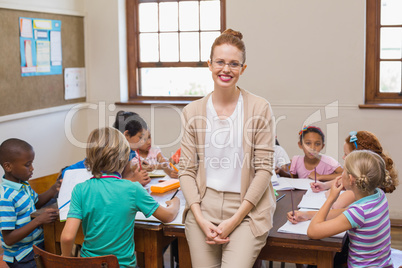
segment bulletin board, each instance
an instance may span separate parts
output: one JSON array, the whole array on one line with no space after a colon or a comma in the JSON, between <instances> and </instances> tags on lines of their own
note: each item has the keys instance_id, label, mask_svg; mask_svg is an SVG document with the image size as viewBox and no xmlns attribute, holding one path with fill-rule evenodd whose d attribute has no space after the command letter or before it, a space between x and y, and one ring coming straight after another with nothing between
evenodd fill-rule
<instances>
[{"instance_id":1,"label":"bulletin board","mask_svg":"<svg viewBox=\"0 0 402 268\"><path fill-rule=\"evenodd\" d=\"M64 96L64 78L63 73L50 75L31 76L25 77L21 75L20 34L20 18L36 18L46 20L60 21L61 26L62 68L85 68L84 38L84 18L81 16L74 16L25 11L0 8L0 116L42 109L80 102L85 102L87 98L81 98L65 100Z\"/></svg>"}]
</instances>

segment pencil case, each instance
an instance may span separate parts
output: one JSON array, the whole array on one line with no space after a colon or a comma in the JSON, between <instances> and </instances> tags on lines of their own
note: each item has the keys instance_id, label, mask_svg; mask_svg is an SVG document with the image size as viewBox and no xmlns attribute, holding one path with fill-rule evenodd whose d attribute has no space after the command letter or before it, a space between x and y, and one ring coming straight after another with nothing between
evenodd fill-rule
<instances>
[{"instance_id":1,"label":"pencil case","mask_svg":"<svg viewBox=\"0 0 402 268\"><path fill-rule=\"evenodd\" d=\"M171 179L167 180L151 186L150 189L152 192L157 193L164 193L166 192L177 188L181 186L180 185L179 179Z\"/></svg>"}]
</instances>

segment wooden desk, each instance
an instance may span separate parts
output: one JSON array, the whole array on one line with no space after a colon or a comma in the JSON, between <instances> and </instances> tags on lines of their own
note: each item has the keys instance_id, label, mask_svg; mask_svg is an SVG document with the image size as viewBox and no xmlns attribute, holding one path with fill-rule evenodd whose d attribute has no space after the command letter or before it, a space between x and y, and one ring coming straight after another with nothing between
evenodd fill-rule
<instances>
[{"instance_id":1,"label":"wooden desk","mask_svg":"<svg viewBox=\"0 0 402 268\"><path fill-rule=\"evenodd\" d=\"M337 238L328 238L320 240L313 240L304 235L289 234L276 232L287 220L286 213L291 210L291 198L290 191L278 191L280 197L284 192L287 195L277 203L277 207L274 216L273 226L268 237L266 244L259 255L259 259L284 262L317 265L318 268L333 267L333 258L335 253L341 251L345 239ZM178 237L179 251L179 259L180 267L191 267L191 260L188 245L186 240L183 226L179 226L165 225L163 228L165 236L174 236ZM301 199L305 191L293 191L294 205L297 206Z\"/></svg>"}]
</instances>

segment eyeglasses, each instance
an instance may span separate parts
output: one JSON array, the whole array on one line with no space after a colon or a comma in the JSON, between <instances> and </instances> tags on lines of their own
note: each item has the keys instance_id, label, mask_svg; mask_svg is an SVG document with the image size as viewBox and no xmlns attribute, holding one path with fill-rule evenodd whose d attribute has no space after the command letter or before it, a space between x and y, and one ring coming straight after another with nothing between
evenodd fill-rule
<instances>
[{"instance_id":1,"label":"eyeglasses","mask_svg":"<svg viewBox=\"0 0 402 268\"><path fill-rule=\"evenodd\" d=\"M227 65L231 68L229 69L239 69L244 66L240 63L236 61L228 62L230 63L225 63L224 61L220 60L215 60L217 61L212 61L212 63L215 68L220 69L224 68L225 65Z\"/></svg>"}]
</instances>

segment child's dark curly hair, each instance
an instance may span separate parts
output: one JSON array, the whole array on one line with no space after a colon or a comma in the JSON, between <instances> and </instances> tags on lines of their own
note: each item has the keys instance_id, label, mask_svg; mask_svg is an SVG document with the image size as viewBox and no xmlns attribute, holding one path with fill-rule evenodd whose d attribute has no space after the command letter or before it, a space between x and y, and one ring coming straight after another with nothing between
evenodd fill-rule
<instances>
[{"instance_id":1,"label":"child's dark curly hair","mask_svg":"<svg viewBox=\"0 0 402 268\"><path fill-rule=\"evenodd\" d=\"M313 126L304 126L302 130L301 129L299 133L300 143L303 144L303 137L305 134L313 132L316 133L320 135L322 139L322 142L324 145L325 141L325 136L321 129L319 127Z\"/></svg>"}]
</instances>

